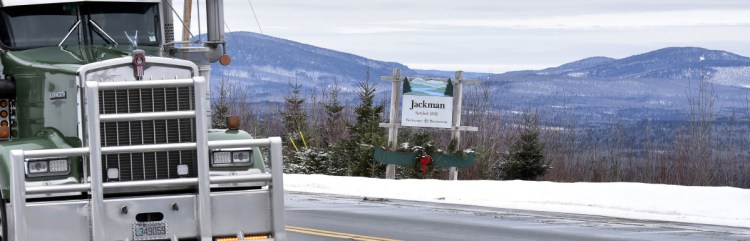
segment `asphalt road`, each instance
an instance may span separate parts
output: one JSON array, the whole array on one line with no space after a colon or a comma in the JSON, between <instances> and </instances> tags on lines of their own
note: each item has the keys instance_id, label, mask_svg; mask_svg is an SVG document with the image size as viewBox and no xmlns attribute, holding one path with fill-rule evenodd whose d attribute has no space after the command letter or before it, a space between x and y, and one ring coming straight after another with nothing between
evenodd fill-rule
<instances>
[{"instance_id":1,"label":"asphalt road","mask_svg":"<svg viewBox=\"0 0 750 241\"><path fill-rule=\"evenodd\" d=\"M458 205L450 205L393 200L313 194L287 193L285 201L288 240L354 240L377 241L407 240L411 241L462 240L638 240L750 240L750 229L718 226L622 219L594 216L488 208Z\"/></svg>"}]
</instances>

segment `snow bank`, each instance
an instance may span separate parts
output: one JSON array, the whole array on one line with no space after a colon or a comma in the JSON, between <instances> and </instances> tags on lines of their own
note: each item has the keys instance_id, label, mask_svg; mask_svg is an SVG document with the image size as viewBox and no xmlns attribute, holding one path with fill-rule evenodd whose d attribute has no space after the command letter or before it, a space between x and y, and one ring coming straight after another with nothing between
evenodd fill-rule
<instances>
[{"instance_id":1,"label":"snow bank","mask_svg":"<svg viewBox=\"0 0 750 241\"><path fill-rule=\"evenodd\" d=\"M633 183L564 183L521 181L455 181L433 180L390 180L356 177L340 177L319 175L284 174L284 186L287 191L319 193L432 202L471 205L502 208L608 216L623 218L696 223L742 227L750 227L750 190L726 187L695 187L668 185Z\"/></svg>"}]
</instances>

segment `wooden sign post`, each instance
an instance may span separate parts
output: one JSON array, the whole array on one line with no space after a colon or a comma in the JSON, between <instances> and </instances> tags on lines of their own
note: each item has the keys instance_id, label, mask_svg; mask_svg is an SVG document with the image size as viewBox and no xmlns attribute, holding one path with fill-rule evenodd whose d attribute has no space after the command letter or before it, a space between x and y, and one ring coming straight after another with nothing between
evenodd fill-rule
<instances>
[{"instance_id":1,"label":"wooden sign post","mask_svg":"<svg viewBox=\"0 0 750 241\"><path fill-rule=\"evenodd\" d=\"M463 71L458 71L455 73L453 101L454 105L453 118L453 127L451 130L451 136L452 140L456 140L456 150L460 150L460 137L461 131L478 131L478 127L461 126L462 100L462 89L463 83L476 84L480 82L477 80L463 80ZM457 180L458 176L458 172L456 167L450 167L449 174L449 180Z\"/></svg>"},{"instance_id":2,"label":"wooden sign post","mask_svg":"<svg viewBox=\"0 0 750 241\"><path fill-rule=\"evenodd\" d=\"M379 126L389 128L388 136L388 140L391 146L391 150L397 150L398 146L398 128L401 126L397 120L399 111L399 105L401 94L401 80L400 69L394 67L392 77L385 76L381 77L381 80L388 80L392 81L392 91L390 111L389 119L389 123L380 123ZM395 164L388 164L386 167L386 179L395 179Z\"/></svg>"},{"instance_id":3,"label":"wooden sign post","mask_svg":"<svg viewBox=\"0 0 750 241\"><path fill-rule=\"evenodd\" d=\"M459 149L460 145L460 131L478 131L478 127L465 126L461 126L462 87L463 83L472 84L480 83L478 80L463 80L463 71L457 71L454 80L441 78L418 78L424 80L439 81L452 81L453 85L453 95L452 122L450 126L452 140L456 140L456 148ZM379 127L389 128L388 140L392 151L398 150L398 128L403 126L398 117L399 112L399 104L402 93L401 94L402 79L400 69L395 68L392 76L382 76L380 80L392 81L392 91L389 123L380 123ZM388 164L386 168L386 179L395 179L395 164ZM455 166L451 165L448 180L457 180L458 173ZM417 78L407 77L403 80L409 81ZM415 127L418 128L427 128L425 127Z\"/></svg>"}]
</instances>

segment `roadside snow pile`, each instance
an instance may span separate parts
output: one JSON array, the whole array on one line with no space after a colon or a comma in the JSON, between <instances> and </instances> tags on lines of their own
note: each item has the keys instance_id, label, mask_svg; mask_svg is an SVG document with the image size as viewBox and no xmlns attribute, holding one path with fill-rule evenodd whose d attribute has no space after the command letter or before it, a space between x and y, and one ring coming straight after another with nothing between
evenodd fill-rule
<instances>
[{"instance_id":1,"label":"roadside snow pile","mask_svg":"<svg viewBox=\"0 0 750 241\"><path fill-rule=\"evenodd\" d=\"M710 224L750 228L750 190L726 187L696 187L635 183L564 183L521 181L455 181L433 180L390 180L356 177L343 177L319 175L284 174L285 191L318 193L431 202L472 205L489 207L595 215L624 218Z\"/></svg>"}]
</instances>

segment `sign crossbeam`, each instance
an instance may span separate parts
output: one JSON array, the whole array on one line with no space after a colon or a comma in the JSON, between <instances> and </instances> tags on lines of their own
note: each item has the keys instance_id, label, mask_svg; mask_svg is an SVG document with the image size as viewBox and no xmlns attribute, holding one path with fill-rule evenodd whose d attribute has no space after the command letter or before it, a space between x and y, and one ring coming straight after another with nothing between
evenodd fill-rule
<instances>
[{"instance_id":1,"label":"sign crossbeam","mask_svg":"<svg viewBox=\"0 0 750 241\"><path fill-rule=\"evenodd\" d=\"M389 123L380 123L378 127L388 128L389 132L388 139L391 145L391 149L395 151L398 147L398 129L402 127L419 128L442 128L446 130L451 130L451 135L452 139L456 140L456 148L459 148L460 140L460 132L465 131L478 131L478 127L468 126L461 126L462 87L462 84L479 84L480 80L469 80L463 79L463 71L456 71L454 79L444 78L432 78L402 77L399 68L394 68L392 76L381 76L381 80L392 82L392 91ZM402 81L406 80L412 81L417 79L431 81L441 81L446 82L451 81L453 85L452 108L450 108L452 114L449 125L444 124L438 125L408 123L410 125L404 125L398 120L399 104L402 95L401 90ZM395 179L395 165L389 164L386 169L386 179ZM449 180L457 180L457 171L455 167L450 167ZM410 108L418 107L422 105L413 103ZM441 115L435 111L434 115ZM421 123L429 122L426 120Z\"/></svg>"},{"instance_id":2,"label":"sign crossbeam","mask_svg":"<svg viewBox=\"0 0 750 241\"><path fill-rule=\"evenodd\" d=\"M404 81L402 80L407 79L410 81L417 80L417 79L421 80L434 81L441 81L446 82L449 80L453 81L455 84L456 80L455 79L445 78L433 78L413 77L404 77L398 80L399 81ZM480 80L461 79L460 82L466 84L477 84L481 83L481 80ZM391 76L381 76L380 79L386 81L393 81L393 77Z\"/></svg>"},{"instance_id":3,"label":"sign crossbeam","mask_svg":"<svg viewBox=\"0 0 750 241\"><path fill-rule=\"evenodd\" d=\"M446 130L472 131L478 131L478 127L470 126L454 126ZM407 127L405 126L404 126L399 123L379 123L379 127L383 128L387 128L394 127L398 128ZM433 129L430 127L420 127L408 126L409 128L414 129Z\"/></svg>"}]
</instances>

